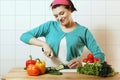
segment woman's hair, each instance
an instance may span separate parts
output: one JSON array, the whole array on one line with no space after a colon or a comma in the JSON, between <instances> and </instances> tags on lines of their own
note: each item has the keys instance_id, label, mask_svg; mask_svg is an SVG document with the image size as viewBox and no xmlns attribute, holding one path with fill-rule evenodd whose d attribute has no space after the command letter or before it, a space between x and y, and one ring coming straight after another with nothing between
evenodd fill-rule
<instances>
[{"instance_id":1,"label":"woman's hair","mask_svg":"<svg viewBox=\"0 0 120 80\"><path fill-rule=\"evenodd\" d=\"M71 0L68 0L70 4L70 5L59 4L52 6L52 4L50 5L52 8L53 9L62 5L66 7L64 8L71 10L71 12L76 11L77 11L73 4Z\"/></svg>"}]
</instances>

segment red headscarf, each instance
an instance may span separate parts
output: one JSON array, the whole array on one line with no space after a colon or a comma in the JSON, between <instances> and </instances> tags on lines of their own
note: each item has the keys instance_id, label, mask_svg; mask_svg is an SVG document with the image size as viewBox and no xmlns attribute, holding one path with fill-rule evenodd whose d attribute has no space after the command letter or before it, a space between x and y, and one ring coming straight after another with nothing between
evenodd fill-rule
<instances>
[{"instance_id":1,"label":"red headscarf","mask_svg":"<svg viewBox=\"0 0 120 80\"><path fill-rule=\"evenodd\" d=\"M66 5L71 5L69 1L70 0L54 0L51 5L52 7L59 4Z\"/></svg>"}]
</instances>

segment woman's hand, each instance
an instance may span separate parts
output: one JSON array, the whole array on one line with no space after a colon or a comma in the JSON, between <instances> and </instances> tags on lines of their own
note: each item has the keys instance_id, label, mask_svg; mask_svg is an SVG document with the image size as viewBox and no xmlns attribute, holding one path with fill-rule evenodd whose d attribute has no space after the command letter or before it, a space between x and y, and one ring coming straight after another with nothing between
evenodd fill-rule
<instances>
[{"instance_id":1,"label":"woman's hand","mask_svg":"<svg viewBox=\"0 0 120 80\"><path fill-rule=\"evenodd\" d=\"M44 51L44 53L46 56L53 57L53 52L49 45L45 42L36 38L32 38L31 40L30 38L29 44L41 47L43 47Z\"/></svg>"},{"instance_id":2,"label":"woman's hand","mask_svg":"<svg viewBox=\"0 0 120 80\"><path fill-rule=\"evenodd\" d=\"M53 57L53 52L49 45L46 43L44 43L43 46L43 50L44 54L48 57L52 57L51 58Z\"/></svg>"},{"instance_id":3,"label":"woman's hand","mask_svg":"<svg viewBox=\"0 0 120 80\"><path fill-rule=\"evenodd\" d=\"M67 65L70 69L74 69L75 68L79 65L81 65L81 63L79 59L75 59L71 60L71 61L67 63Z\"/></svg>"}]
</instances>

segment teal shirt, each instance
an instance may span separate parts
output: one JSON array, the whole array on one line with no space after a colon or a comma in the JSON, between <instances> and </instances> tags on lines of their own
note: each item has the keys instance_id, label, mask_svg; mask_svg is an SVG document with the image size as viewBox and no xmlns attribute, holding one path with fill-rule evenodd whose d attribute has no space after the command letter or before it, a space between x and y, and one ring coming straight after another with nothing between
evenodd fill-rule
<instances>
[{"instance_id":1,"label":"teal shirt","mask_svg":"<svg viewBox=\"0 0 120 80\"><path fill-rule=\"evenodd\" d=\"M67 59L65 60L69 61L73 59L73 58L77 58L77 57L82 55L83 50L85 46L92 52L95 56L96 57L100 58L101 62L104 62L105 59L103 51L101 50L98 44L95 39L91 33L88 29L88 28L85 27L80 25L81 24L77 24L76 28L70 32L63 32L60 27L60 23L56 21L49 21L37 27L22 34L22 36L20 38L22 41L28 44L29 44L30 39L34 37L36 38L41 37L45 37L46 42L47 42L52 49L54 53L54 56L58 57L58 51L60 42L63 37L66 37L67 53Z\"/></svg>"}]
</instances>

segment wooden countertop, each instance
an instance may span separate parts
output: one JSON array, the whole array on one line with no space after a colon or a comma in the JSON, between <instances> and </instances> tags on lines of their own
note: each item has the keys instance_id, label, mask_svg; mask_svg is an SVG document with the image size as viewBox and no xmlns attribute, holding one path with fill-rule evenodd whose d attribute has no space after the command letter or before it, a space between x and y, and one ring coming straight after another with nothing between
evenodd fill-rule
<instances>
[{"instance_id":1,"label":"wooden countertop","mask_svg":"<svg viewBox=\"0 0 120 80\"><path fill-rule=\"evenodd\" d=\"M25 68L20 67L16 67L12 69L4 76L3 76L2 80L120 80L120 74L115 75L114 77L110 77L104 78L96 76L88 75L80 74L76 72L63 72L63 75L56 75L46 74L38 76L28 76L25 70L23 69Z\"/></svg>"}]
</instances>

